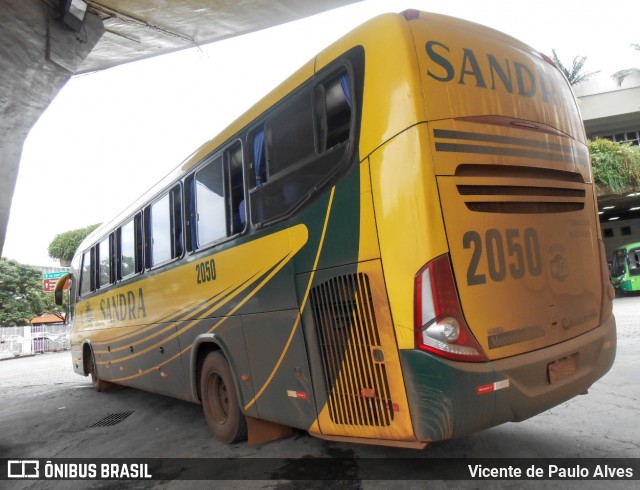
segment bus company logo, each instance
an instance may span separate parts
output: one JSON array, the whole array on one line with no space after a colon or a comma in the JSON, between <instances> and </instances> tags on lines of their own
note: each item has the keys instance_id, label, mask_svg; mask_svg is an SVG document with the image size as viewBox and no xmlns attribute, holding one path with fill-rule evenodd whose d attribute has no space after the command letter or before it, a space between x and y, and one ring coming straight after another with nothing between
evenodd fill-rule
<instances>
[{"instance_id":1,"label":"bus company logo","mask_svg":"<svg viewBox=\"0 0 640 490\"><path fill-rule=\"evenodd\" d=\"M39 467L39 460L7 460L7 477L10 479L14 478L18 479L33 478L39 478L40 474Z\"/></svg>"},{"instance_id":2,"label":"bus company logo","mask_svg":"<svg viewBox=\"0 0 640 490\"><path fill-rule=\"evenodd\" d=\"M569 275L569 265L564 253L564 247L558 244L554 244L550 249L549 252L552 258L549 264L552 278L558 281L563 282Z\"/></svg>"},{"instance_id":3,"label":"bus company logo","mask_svg":"<svg viewBox=\"0 0 640 490\"><path fill-rule=\"evenodd\" d=\"M86 305L85 309L83 314L85 322L89 323L93 322L93 310L90 302L89 301Z\"/></svg>"},{"instance_id":4,"label":"bus company logo","mask_svg":"<svg viewBox=\"0 0 640 490\"><path fill-rule=\"evenodd\" d=\"M556 85L544 68L545 64L524 63L489 53L476 53L473 49L463 48L460 53L440 41L430 40L425 43L426 52L430 62L426 75L439 82L452 82L461 85L473 84L477 88L506 91L508 93L530 98L539 97L545 102L555 105L566 105L571 102L565 100L564 94L558 92Z\"/></svg>"}]
</instances>

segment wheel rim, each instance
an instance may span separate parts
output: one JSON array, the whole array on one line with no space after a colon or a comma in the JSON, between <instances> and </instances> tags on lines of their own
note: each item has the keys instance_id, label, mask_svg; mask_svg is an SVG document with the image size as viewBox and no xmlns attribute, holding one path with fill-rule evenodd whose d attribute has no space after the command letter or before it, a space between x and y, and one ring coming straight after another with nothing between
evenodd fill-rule
<instances>
[{"instance_id":1,"label":"wheel rim","mask_svg":"<svg viewBox=\"0 0 640 490\"><path fill-rule=\"evenodd\" d=\"M227 421L229 414L229 396L226 385L220 375L216 373L213 373L208 380L208 392L211 394L210 399L211 411L217 424L223 424Z\"/></svg>"},{"instance_id":2,"label":"wheel rim","mask_svg":"<svg viewBox=\"0 0 640 490\"><path fill-rule=\"evenodd\" d=\"M90 364L89 369L91 378L94 385L97 383L97 378L95 364L95 363L92 357L90 360Z\"/></svg>"}]
</instances>

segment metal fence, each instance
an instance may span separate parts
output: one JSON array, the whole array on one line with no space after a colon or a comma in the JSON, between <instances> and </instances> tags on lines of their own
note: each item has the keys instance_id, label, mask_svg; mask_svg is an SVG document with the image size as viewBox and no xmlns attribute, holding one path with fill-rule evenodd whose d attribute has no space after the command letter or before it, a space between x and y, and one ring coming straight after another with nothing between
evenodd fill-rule
<instances>
[{"instance_id":1,"label":"metal fence","mask_svg":"<svg viewBox=\"0 0 640 490\"><path fill-rule=\"evenodd\" d=\"M70 349L70 325L54 324L52 325L41 325L6 327L0 327L0 359L30 355L39 353L60 351Z\"/></svg>"}]
</instances>

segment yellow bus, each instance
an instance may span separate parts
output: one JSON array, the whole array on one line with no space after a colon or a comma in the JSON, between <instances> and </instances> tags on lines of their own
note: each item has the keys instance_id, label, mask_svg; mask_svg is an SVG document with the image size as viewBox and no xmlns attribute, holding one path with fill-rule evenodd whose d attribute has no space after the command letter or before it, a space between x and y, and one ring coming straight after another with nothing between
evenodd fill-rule
<instances>
[{"instance_id":1,"label":"yellow bus","mask_svg":"<svg viewBox=\"0 0 640 490\"><path fill-rule=\"evenodd\" d=\"M298 428L325 439L417 448L506 422L526 419L588 390L613 364L616 347L616 327L588 151L576 101L565 78L547 57L502 33L460 19L409 10L372 19L321 52L225 130L197 150L170 175L114 220L104 224L83 241L73 262L71 304L73 366L77 373L91 376L98 391L113 382L202 404L210 431L223 442L264 442Z\"/></svg>"}]
</instances>

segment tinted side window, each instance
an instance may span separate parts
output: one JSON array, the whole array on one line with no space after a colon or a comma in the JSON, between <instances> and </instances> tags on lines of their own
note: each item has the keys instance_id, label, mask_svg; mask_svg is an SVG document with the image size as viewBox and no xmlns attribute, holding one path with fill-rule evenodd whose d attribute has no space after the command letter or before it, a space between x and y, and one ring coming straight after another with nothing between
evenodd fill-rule
<instances>
[{"instance_id":1,"label":"tinted side window","mask_svg":"<svg viewBox=\"0 0 640 490\"><path fill-rule=\"evenodd\" d=\"M228 227L227 232L229 236L237 234L244 230L246 222L246 217L244 191L244 183L243 160L242 148L240 144L236 144L225 152L226 201Z\"/></svg>"},{"instance_id":2,"label":"tinted side window","mask_svg":"<svg viewBox=\"0 0 640 490\"><path fill-rule=\"evenodd\" d=\"M635 249L628 252L627 258L629 265L629 274L635 276L640 275L640 249Z\"/></svg>"},{"instance_id":3,"label":"tinted side window","mask_svg":"<svg viewBox=\"0 0 640 490\"><path fill-rule=\"evenodd\" d=\"M151 258L150 266L156 265L171 259L171 225L170 202L169 194L167 194L150 206L150 214Z\"/></svg>"},{"instance_id":4,"label":"tinted side window","mask_svg":"<svg viewBox=\"0 0 640 490\"><path fill-rule=\"evenodd\" d=\"M268 179L279 172L315 153L315 136L312 95L310 90L304 90L301 94L286 102L282 106L266 124L266 154Z\"/></svg>"},{"instance_id":5,"label":"tinted side window","mask_svg":"<svg viewBox=\"0 0 640 490\"><path fill-rule=\"evenodd\" d=\"M120 247L119 245L120 278L124 279L142 270L142 244L141 221L139 214L126 223L120 228L119 237Z\"/></svg>"},{"instance_id":6,"label":"tinted side window","mask_svg":"<svg viewBox=\"0 0 640 490\"><path fill-rule=\"evenodd\" d=\"M225 211L224 186L223 157L220 156L195 173L195 198L197 238L197 248L226 236Z\"/></svg>"},{"instance_id":7,"label":"tinted side window","mask_svg":"<svg viewBox=\"0 0 640 490\"><path fill-rule=\"evenodd\" d=\"M274 220L291 212L330 180L346 163L350 154L349 149L358 146L350 143L354 138L355 121L352 92L352 78L348 69L343 67L331 72L323 79L302 89L299 94L278 104L264 122L249 133L248 143L252 152L251 177L251 220L257 225Z\"/></svg>"},{"instance_id":8,"label":"tinted side window","mask_svg":"<svg viewBox=\"0 0 640 490\"><path fill-rule=\"evenodd\" d=\"M146 252L146 267L153 267L179 257L183 254L183 245L184 241L182 219L182 207L181 186L177 185L145 209L144 216L145 220Z\"/></svg>"},{"instance_id":9,"label":"tinted side window","mask_svg":"<svg viewBox=\"0 0 640 490\"><path fill-rule=\"evenodd\" d=\"M246 208L244 192L243 148L240 143L235 143L193 174L185 179L186 198L189 206L188 249L192 251L201 248L218 240L241 233L244 229L246 224Z\"/></svg>"},{"instance_id":10,"label":"tinted side window","mask_svg":"<svg viewBox=\"0 0 640 490\"><path fill-rule=\"evenodd\" d=\"M103 288L111 283L112 274L111 273L112 268L111 266L112 262L111 257L111 240L109 236L100 241L97 247L98 261L98 287Z\"/></svg>"},{"instance_id":11,"label":"tinted side window","mask_svg":"<svg viewBox=\"0 0 640 490\"><path fill-rule=\"evenodd\" d=\"M346 72L342 72L337 77L329 79L326 83L320 84L316 94L318 103L320 104L319 117L322 122L321 146L324 150L329 149L346 141L349 139L351 130L352 98L351 93L350 80Z\"/></svg>"},{"instance_id":12,"label":"tinted side window","mask_svg":"<svg viewBox=\"0 0 640 490\"><path fill-rule=\"evenodd\" d=\"M180 185L175 185L170 192L171 218L171 250L172 258L176 258L181 257L184 251L184 245L182 207L182 193Z\"/></svg>"}]
</instances>

